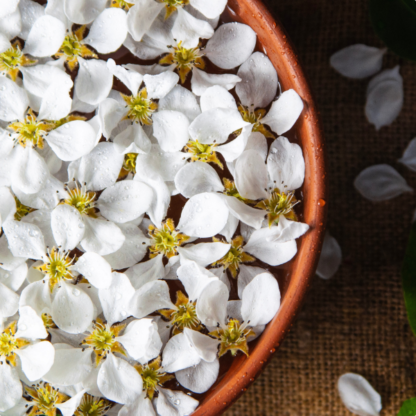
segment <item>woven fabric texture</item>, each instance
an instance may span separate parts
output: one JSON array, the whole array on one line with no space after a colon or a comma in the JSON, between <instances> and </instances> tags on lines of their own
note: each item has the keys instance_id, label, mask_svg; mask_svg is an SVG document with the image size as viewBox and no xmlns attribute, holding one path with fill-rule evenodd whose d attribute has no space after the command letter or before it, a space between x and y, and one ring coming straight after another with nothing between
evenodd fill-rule
<instances>
[{"instance_id":1,"label":"woven fabric texture","mask_svg":"<svg viewBox=\"0 0 416 416\"><path fill-rule=\"evenodd\" d=\"M397 169L406 179L411 186L416 187L416 174L397 163L408 143L416 134L416 64L405 61L389 52L385 58L383 68L391 68L399 64L404 81L405 101L401 114L394 123L378 132L367 121L364 114L365 97L368 80L358 81L344 78L329 67L329 57L339 49L357 43L381 47L382 43L373 33L368 16L367 0L334 1L330 0L264 0L269 8L282 22L294 43L315 95L321 113L327 145L328 173L330 184L328 228L341 245L343 252L343 264L333 280L324 281L317 278L296 323L280 349L261 375L245 394L226 412L225 416L335 416L350 415L339 398L336 385L339 376L346 372L356 372L366 377L382 397L383 407L382 415L396 415L403 400L416 396L416 342L407 323L400 282L400 271L416 201L414 195L409 193L387 202L371 203L360 196L353 187L353 181L360 171L373 164L388 163Z\"/></svg>"}]
</instances>

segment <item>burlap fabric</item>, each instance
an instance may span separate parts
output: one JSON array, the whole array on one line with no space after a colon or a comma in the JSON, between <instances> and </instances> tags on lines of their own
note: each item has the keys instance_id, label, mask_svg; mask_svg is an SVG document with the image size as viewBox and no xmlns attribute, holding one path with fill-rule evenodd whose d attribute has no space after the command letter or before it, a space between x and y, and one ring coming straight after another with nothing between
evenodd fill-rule
<instances>
[{"instance_id":1,"label":"burlap fabric","mask_svg":"<svg viewBox=\"0 0 416 416\"><path fill-rule=\"evenodd\" d=\"M331 53L354 43L382 46L381 41L374 35L369 20L366 0L264 0L285 26L296 47L315 94L322 118L327 145L330 187L328 228L343 248L343 263L337 275L330 282L316 279L298 320L277 354L251 388L226 412L226 416L338 416L350 414L339 399L336 387L337 378L345 372L357 372L366 377L383 398L383 415L396 415L403 400L416 396L416 342L407 323L403 303L400 280L400 270L412 216L416 203L414 195L406 194L388 202L372 203L362 198L353 188L353 180L361 170L373 164L388 163L394 166L408 181L411 186L416 187L416 175L397 163L408 142L416 135L416 64L407 62L389 53L384 62L384 68L391 68L399 63L404 80L405 100L404 107L399 117L392 125L377 132L366 120L364 113L365 93L368 80L356 81L343 78L330 68L328 63Z\"/></svg>"}]
</instances>

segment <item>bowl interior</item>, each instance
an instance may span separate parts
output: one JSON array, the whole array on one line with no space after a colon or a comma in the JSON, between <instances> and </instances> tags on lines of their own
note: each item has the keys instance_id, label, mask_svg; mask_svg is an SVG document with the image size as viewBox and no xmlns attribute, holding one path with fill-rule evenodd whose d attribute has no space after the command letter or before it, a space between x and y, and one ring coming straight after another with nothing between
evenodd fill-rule
<instances>
[{"instance_id":1,"label":"bowl interior","mask_svg":"<svg viewBox=\"0 0 416 416\"><path fill-rule=\"evenodd\" d=\"M257 33L260 50L268 56L277 71L282 90L294 89L304 101L304 110L291 132L293 136L303 149L306 169L303 190L303 219L310 227L308 233L299 240L298 252L293 262L288 286L283 294L281 307L277 315L268 325L263 333L250 349L250 357L239 355L233 362L229 370L208 392L193 416L218 416L241 395L259 374L278 347L292 324L310 282L314 275L323 239L326 208L326 191L325 166L322 135L317 112L310 90L297 57L280 23L273 18L260 0L228 0L229 11L234 20L248 25Z\"/></svg>"}]
</instances>

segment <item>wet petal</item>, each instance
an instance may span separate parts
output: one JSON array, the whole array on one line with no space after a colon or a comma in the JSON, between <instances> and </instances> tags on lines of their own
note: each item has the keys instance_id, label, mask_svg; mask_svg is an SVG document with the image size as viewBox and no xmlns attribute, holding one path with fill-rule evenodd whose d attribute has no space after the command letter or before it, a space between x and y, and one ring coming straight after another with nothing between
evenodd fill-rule
<instances>
[{"instance_id":1,"label":"wet petal","mask_svg":"<svg viewBox=\"0 0 416 416\"><path fill-rule=\"evenodd\" d=\"M192 414L197 407L199 402L193 398L180 391L174 391L158 387L159 393L160 393L156 403L156 407L158 414L163 415L169 416L184 415L188 415Z\"/></svg>"},{"instance_id":2,"label":"wet petal","mask_svg":"<svg viewBox=\"0 0 416 416\"><path fill-rule=\"evenodd\" d=\"M303 235L308 231L309 227L307 224L297 221L291 221L285 218L282 214L279 218L278 226L273 226L269 229L270 231L267 236L267 241L274 241L285 242L296 239Z\"/></svg>"},{"instance_id":3,"label":"wet petal","mask_svg":"<svg viewBox=\"0 0 416 416\"><path fill-rule=\"evenodd\" d=\"M176 152L181 150L186 144L189 138L188 130L189 126L189 120L184 114L174 111L161 111L153 114L153 123L154 135L157 139L162 150L168 152Z\"/></svg>"},{"instance_id":4,"label":"wet petal","mask_svg":"<svg viewBox=\"0 0 416 416\"><path fill-rule=\"evenodd\" d=\"M106 5L106 0L64 0L64 9L65 13L70 20L74 23L81 25L88 24L94 21L98 16L104 9Z\"/></svg>"},{"instance_id":5,"label":"wet petal","mask_svg":"<svg viewBox=\"0 0 416 416\"><path fill-rule=\"evenodd\" d=\"M242 154L244 150L249 150L247 147L248 141L252 133L251 133L253 125L250 125L243 128L241 133L235 139L230 142L223 145L217 147L216 151L222 154L226 162L232 162L238 158Z\"/></svg>"},{"instance_id":6,"label":"wet petal","mask_svg":"<svg viewBox=\"0 0 416 416\"><path fill-rule=\"evenodd\" d=\"M178 252L181 256L181 260L185 259L193 261L204 267L220 259L227 254L231 246L228 244L214 242L212 243L201 243L193 245L187 245L183 247L178 247Z\"/></svg>"},{"instance_id":7,"label":"wet petal","mask_svg":"<svg viewBox=\"0 0 416 416\"><path fill-rule=\"evenodd\" d=\"M100 103L98 114L103 132L103 136L107 139L109 139L112 132L118 124L125 113L124 109L119 102L112 98L107 98Z\"/></svg>"},{"instance_id":8,"label":"wet petal","mask_svg":"<svg viewBox=\"0 0 416 416\"><path fill-rule=\"evenodd\" d=\"M318 276L324 279L329 279L334 276L341 264L342 260L342 253L341 248L335 238L330 235L327 230L324 240L319 261L316 272Z\"/></svg>"},{"instance_id":9,"label":"wet petal","mask_svg":"<svg viewBox=\"0 0 416 416\"><path fill-rule=\"evenodd\" d=\"M18 329L15 335L17 339L18 338L24 338L33 340L44 339L48 337L48 333L45 328L42 318L38 316L36 312L32 307L28 306L23 306L19 308L19 312Z\"/></svg>"},{"instance_id":10,"label":"wet petal","mask_svg":"<svg viewBox=\"0 0 416 416\"><path fill-rule=\"evenodd\" d=\"M41 17L45 14L44 7L34 1L30 0L20 0L19 5L19 9L21 17L22 27L20 32L19 37L25 40L29 33L31 28L36 20Z\"/></svg>"},{"instance_id":11,"label":"wet petal","mask_svg":"<svg viewBox=\"0 0 416 416\"><path fill-rule=\"evenodd\" d=\"M159 14L163 8L163 4L152 0L144 0L136 3L129 11L127 15L127 24L129 32L135 41L140 42L142 39L144 34L146 34Z\"/></svg>"},{"instance_id":12,"label":"wet petal","mask_svg":"<svg viewBox=\"0 0 416 416\"><path fill-rule=\"evenodd\" d=\"M416 171L416 138L412 139L414 140L411 140L404 153L402 158L398 160L401 163L413 171Z\"/></svg>"},{"instance_id":13,"label":"wet petal","mask_svg":"<svg viewBox=\"0 0 416 416\"><path fill-rule=\"evenodd\" d=\"M13 121L17 119L22 120L29 104L29 100L27 96L26 91L11 80L6 77L2 76L0 78L0 120L7 121Z\"/></svg>"},{"instance_id":14,"label":"wet petal","mask_svg":"<svg viewBox=\"0 0 416 416\"><path fill-rule=\"evenodd\" d=\"M9 317L14 315L18 311L19 305L19 295L2 283L0 281L0 317L1 319Z\"/></svg>"},{"instance_id":15,"label":"wet petal","mask_svg":"<svg viewBox=\"0 0 416 416\"><path fill-rule=\"evenodd\" d=\"M87 390L84 389L76 394L70 399L65 402L56 405L62 415L63 416L73 416L73 415L77 409L81 402Z\"/></svg>"},{"instance_id":16,"label":"wet petal","mask_svg":"<svg viewBox=\"0 0 416 416\"><path fill-rule=\"evenodd\" d=\"M150 153L152 144L148 137L144 131L141 125L135 123L130 125L120 133L114 138L114 143L118 152L123 154L130 153L138 153L143 154ZM136 159L136 163L138 162Z\"/></svg>"},{"instance_id":17,"label":"wet petal","mask_svg":"<svg viewBox=\"0 0 416 416\"><path fill-rule=\"evenodd\" d=\"M25 306L29 306L35 310L38 315L40 315L47 310L50 314L51 302L51 296L49 286L45 284L41 281L37 281L28 285L28 286L24 288L21 294L20 301L20 308Z\"/></svg>"},{"instance_id":18,"label":"wet petal","mask_svg":"<svg viewBox=\"0 0 416 416\"><path fill-rule=\"evenodd\" d=\"M159 101L158 105L159 111L169 110L174 111L179 111L186 115L191 123L201 112L199 105L194 94L190 91L182 87L183 86L176 85L166 96Z\"/></svg>"},{"instance_id":19,"label":"wet petal","mask_svg":"<svg viewBox=\"0 0 416 416\"><path fill-rule=\"evenodd\" d=\"M159 255L151 259L140 263L128 269L125 273L129 278L133 286L136 290L138 289L148 282L163 278L165 275L165 271L163 263L163 256Z\"/></svg>"},{"instance_id":20,"label":"wet petal","mask_svg":"<svg viewBox=\"0 0 416 416\"><path fill-rule=\"evenodd\" d=\"M23 391L22 386L17 370L13 367L4 363L3 365L0 365L0 391L2 391L2 395L0 397L0 411L4 412L12 408L18 404L19 400L21 400Z\"/></svg>"},{"instance_id":21,"label":"wet petal","mask_svg":"<svg viewBox=\"0 0 416 416\"><path fill-rule=\"evenodd\" d=\"M14 219L14 215L16 211L16 203L13 195L8 187L0 187L0 225L5 222L9 219Z\"/></svg>"},{"instance_id":22,"label":"wet petal","mask_svg":"<svg viewBox=\"0 0 416 416\"><path fill-rule=\"evenodd\" d=\"M179 76L175 73L170 71L166 71L159 74L153 75L145 74L143 78L146 85L146 87L149 98L156 99L160 99L165 97L177 84L179 80Z\"/></svg>"},{"instance_id":23,"label":"wet petal","mask_svg":"<svg viewBox=\"0 0 416 416\"><path fill-rule=\"evenodd\" d=\"M143 76L136 71L132 71L125 69L122 65L117 65L113 59L109 59L107 62L107 66L112 74L125 84L129 89L133 95L136 95L143 80Z\"/></svg>"},{"instance_id":24,"label":"wet petal","mask_svg":"<svg viewBox=\"0 0 416 416\"><path fill-rule=\"evenodd\" d=\"M63 205L59 205L52 211L51 220L51 225L54 238L57 246L62 246L62 250L72 250L76 247L83 237L85 227L80 213L75 207L64 204Z\"/></svg>"},{"instance_id":25,"label":"wet petal","mask_svg":"<svg viewBox=\"0 0 416 416\"><path fill-rule=\"evenodd\" d=\"M190 4L209 19L213 19L219 16L224 10L227 4L227 0L213 0L208 3L203 0L190 0Z\"/></svg>"},{"instance_id":26,"label":"wet petal","mask_svg":"<svg viewBox=\"0 0 416 416\"><path fill-rule=\"evenodd\" d=\"M117 416L140 416L144 415L149 416L157 416L153 405L150 399L143 393L134 401L130 405L126 405L122 407Z\"/></svg>"},{"instance_id":27,"label":"wet petal","mask_svg":"<svg viewBox=\"0 0 416 416\"><path fill-rule=\"evenodd\" d=\"M375 201L376 202L391 199L405 192L413 192L413 189L407 185L406 181L395 169L388 165L384 164L380 164L369 167L363 170L356 178L354 182L354 186L362 196L371 201Z\"/></svg>"},{"instance_id":28,"label":"wet petal","mask_svg":"<svg viewBox=\"0 0 416 416\"><path fill-rule=\"evenodd\" d=\"M368 77L375 74L381 70L382 66L383 57L387 50L387 48L381 49L361 44L355 44L340 50L333 54L330 59L330 63L333 68L342 75L349 78L360 79Z\"/></svg>"},{"instance_id":29,"label":"wet petal","mask_svg":"<svg viewBox=\"0 0 416 416\"><path fill-rule=\"evenodd\" d=\"M21 263L23 264L19 265L10 272L4 268L0 268L0 282L13 291L17 291L22 285L28 273L28 268L26 263Z\"/></svg>"},{"instance_id":30,"label":"wet petal","mask_svg":"<svg viewBox=\"0 0 416 416\"><path fill-rule=\"evenodd\" d=\"M216 85L224 87L226 90L230 90L235 87L237 83L241 81L241 78L236 75L232 74L208 74L207 72L199 70L198 68L194 68L192 72L192 80L191 78L192 91L195 95L200 96L209 88Z\"/></svg>"},{"instance_id":31,"label":"wet petal","mask_svg":"<svg viewBox=\"0 0 416 416\"><path fill-rule=\"evenodd\" d=\"M229 298L229 293L228 289L224 283L218 280L206 286L200 295L196 307L197 314L202 323L209 327L216 327L219 323L222 327L225 323L227 309L227 302Z\"/></svg>"},{"instance_id":32,"label":"wet petal","mask_svg":"<svg viewBox=\"0 0 416 416\"><path fill-rule=\"evenodd\" d=\"M95 253L89 252L90 253L85 253L79 258L74 266L74 269L84 276L88 281L90 283L97 288L100 289L108 288L111 284L112 280L112 270L110 265L104 258L99 255Z\"/></svg>"},{"instance_id":33,"label":"wet petal","mask_svg":"<svg viewBox=\"0 0 416 416\"><path fill-rule=\"evenodd\" d=\"M18 6L19 0L2 0L0 4L0 18L6 17L8 15L14 12Z\"/></svg>"},{"instance_id":34,"label":"wet petal","mask_svg":"<svg viewBox=\"0 0 416 416\"><path fill-rule=\"evenodd\" d=\"M361 416L378 416L382 408L381 397L374 389L365 378L360 375L352 373L346 373L339 378L338 383L338 389L341 399L346 407L352 412Z\"/></svg>"},{"instance_id":35,"label":"wet petal","mask_svg":"<svg viewBox=\"0 0 416 416\"><path fill-rule=\"evenodd\" d=\"M0 53L2 53L9 49L11 46L11 44L7 37L4 34L0 33Z\"/></svg>"},{"instance_id":36,"label":"wet petal","mask_svg":"<svg viewBox=\"0 0 416 416\"><path fill-rule=\"evenodd\" d=\"M242 295L245 288L257 275L267 272L268 271L264 269L259 267L247 266L241 263L237 282L238 284L238 297L242 300ZM229 301L228 307L232 306ZM241 304L239 308L241 309ZM233 305L236 306L238 305ZM240 312L241 315L241 310ZM230 315L233 316L235 315Z\"/></svg>"},{"instance_id":37,"label":"wet petal","mask_svg":"<svg viewBox=\"0 0 416 416\"><path fill-rule=\"evenodd\" d=\"M207 111L216 108L225 108L237 110L237 105L235 100L231 93L228 92L224 87L218 86L214 86L207 89L201 96L200 102L202 112Z\"/></svg>"},{"instance_id":38,"label":"wet petal","mask_svg":"<svg viewBox=\"0 0 416 416\"><path fill-rule=\"evenodd\" d=\"M216 381L218 377L220 364L218 358L212 362L201 361L198 365L187 368L183 370L177 371L175 374L176 378L181 385L187 389L196 393L203 393L207 391Z\"/></svg>"}]
</instances>

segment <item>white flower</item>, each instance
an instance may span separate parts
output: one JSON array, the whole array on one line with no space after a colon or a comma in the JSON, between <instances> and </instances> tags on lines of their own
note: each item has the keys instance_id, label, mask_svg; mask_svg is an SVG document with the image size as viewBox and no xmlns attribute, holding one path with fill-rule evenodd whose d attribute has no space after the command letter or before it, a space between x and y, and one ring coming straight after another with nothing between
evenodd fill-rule
<instances>
[{"instance_id":1,"label":"white flower","mask_svg":"<svg viewBox=\"0 0 416 416\"><path fill-rule=\"evenodd\" d=\"M7 41L12 39L19 35L22 29L22 21L18 6L19 0L12 0L8 1L3 1L1 5L0 18L0 43L5 46L2 47L5 51L8 47Z\"/></svg>"}]
</instances>

